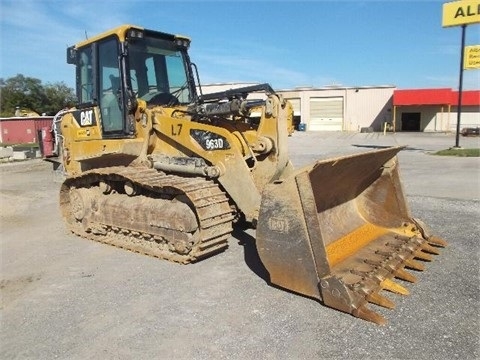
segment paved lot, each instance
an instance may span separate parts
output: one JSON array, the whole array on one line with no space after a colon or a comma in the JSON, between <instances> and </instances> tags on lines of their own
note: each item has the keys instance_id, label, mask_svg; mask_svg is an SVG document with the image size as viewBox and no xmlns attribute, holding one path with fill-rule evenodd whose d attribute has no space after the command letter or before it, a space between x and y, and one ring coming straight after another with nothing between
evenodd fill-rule
<instances>
[{"instance_id":1,"label":"paved lot","mask_svg":"<svg viewBox=\"0 0 480 360\"><path fill-rule=\"evenodd\" d=\"M269 286L253 245L254 231L233 233L228 251L197 264L186 266L169 263L75 237L65 231L58 209L58 183L52 182L49 164L37 160L0 166L0 237L1 251L0 286L1 296L0 359L11 359L300 359L476 359L480 358L479 279L480 160L476 158L435 157L427 153L455 145L454 136L441 134L323 134L297 132L290 139L293 164L300 166L320 158L372 149L376 147L397 144L409 146L399 154L405 190L413 213L424 220L450 244L418 277L418 283L405 285L412 291L410 296L387 295L398 305L395 310L378 309L390 322L381 327L325 307L319 303ZM479 147L479 138L460 138L463 147Z\"/></svg>"}]
</instances>

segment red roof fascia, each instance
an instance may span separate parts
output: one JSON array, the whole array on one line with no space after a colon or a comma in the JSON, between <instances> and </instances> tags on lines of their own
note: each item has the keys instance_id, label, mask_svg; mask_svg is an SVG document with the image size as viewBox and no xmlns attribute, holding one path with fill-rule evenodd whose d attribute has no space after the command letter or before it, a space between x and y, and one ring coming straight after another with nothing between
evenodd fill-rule
<instances>
[{"instance_id":1,"label":"red roof fascia","mask_svg":"<svg viewBox=\"0 0 480 360\"><path fill-rule=\"evenodd\" d=\"M394 90L393 97L393 106L406 105L447 105L452 103L453 96L451 88L441 88L437 89L423 89L401 90Z\"/></svg>"},{"instance_id":2,"label":"red roof fascia","mask_svg":"<svg viewBox=\"0 0 480 360\"><path fill-rule=\"evenodd\" d=\"M462 91L462 105L469 106L480 106L480 90L471 90L465 91L466 90ZM450 104L455 106L458 105L458 99L459 93L458 91L454 91L453 93L452 91L452 104Z\"/></svg>"}]
</instances>

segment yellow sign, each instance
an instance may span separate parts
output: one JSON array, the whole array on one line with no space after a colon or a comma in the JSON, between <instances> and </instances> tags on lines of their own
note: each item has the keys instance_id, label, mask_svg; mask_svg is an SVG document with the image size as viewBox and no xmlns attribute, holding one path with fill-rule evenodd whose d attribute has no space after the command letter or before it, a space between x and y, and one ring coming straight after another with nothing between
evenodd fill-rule
<instances>
[{"instance_id":1,"label":"yellow sign","mask_svg":"<svg viewBox=\"0 0 480 360\"><path fill-rule=\"evenodd\" d=\"M463 0L459 1L456 1L443 4L443 9L442 26L444 27L464 25L478 23L480 23L480 0Z\"/></svg>"},{"instance_id":2,"label":"yellow sign","mask_svg":"<svg viewBox=\"0 0 480 360\"><path fill-rule=\"evenodd\" d=\"M480 69L480 45L475 45L471 46L465 46L464 51L464 68L465 70L472 69Z\"/></svg>"}]
</instances>

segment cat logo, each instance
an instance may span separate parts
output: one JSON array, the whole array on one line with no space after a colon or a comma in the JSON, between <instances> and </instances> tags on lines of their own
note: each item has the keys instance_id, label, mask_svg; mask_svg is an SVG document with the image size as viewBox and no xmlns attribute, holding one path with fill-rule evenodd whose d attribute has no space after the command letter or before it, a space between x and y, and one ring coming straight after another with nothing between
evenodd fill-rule
<instances>
[{"instance_id":1,"label":"cat logo","mask_svg":"<svg viewBox=\"0 0 480 360\"><path fill-rule=\"evenodd\" d=\"M93 110L89 110L85 111L82 111L80 114L80 125L83 126L92 126L93 124Z\"/></svg>"},{"instance_id":2,"label":"cat logo","mask_svg":"<svg viewBox=\"0 0 480 360\"><path fill-rule=\"evenodd\" d=\"M84 109L73 112L73 115L77 123L82 127L86 127L95 126L96 124L96 119L95 112L93 108L88 108L90 109Z\"/></svg>"}]
</instances>

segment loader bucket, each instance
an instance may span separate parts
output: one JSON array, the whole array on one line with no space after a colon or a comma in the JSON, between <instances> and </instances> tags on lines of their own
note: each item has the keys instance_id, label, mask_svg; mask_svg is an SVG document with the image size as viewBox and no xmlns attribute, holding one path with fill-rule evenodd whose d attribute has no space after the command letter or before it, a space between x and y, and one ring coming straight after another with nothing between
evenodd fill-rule
<instances>
[{"instance_id":1,"label":"loader bucket","mask_svg":"<svg viewBox=\"0 0 480 360\"><path fill-rule=\"evenodd\" d=\"M257 228L257 247L259 255L269 274L271 284L320 300L326 305L378 324L386 323L382 315L368 308L368 302L392 309L395 304L381 293L381 289L406 295L409 291L392 278L415 282L415 277L404 269L424 270L424 261L430 261L433 254L438 254L438 248L446 245L445 241L431 235L424 224L411 217L400 182L396 154L404 147L393 147L354 155L320 161L299 170L286 178L268 185L263 192Z\"/></svg>"}]
</instances>

